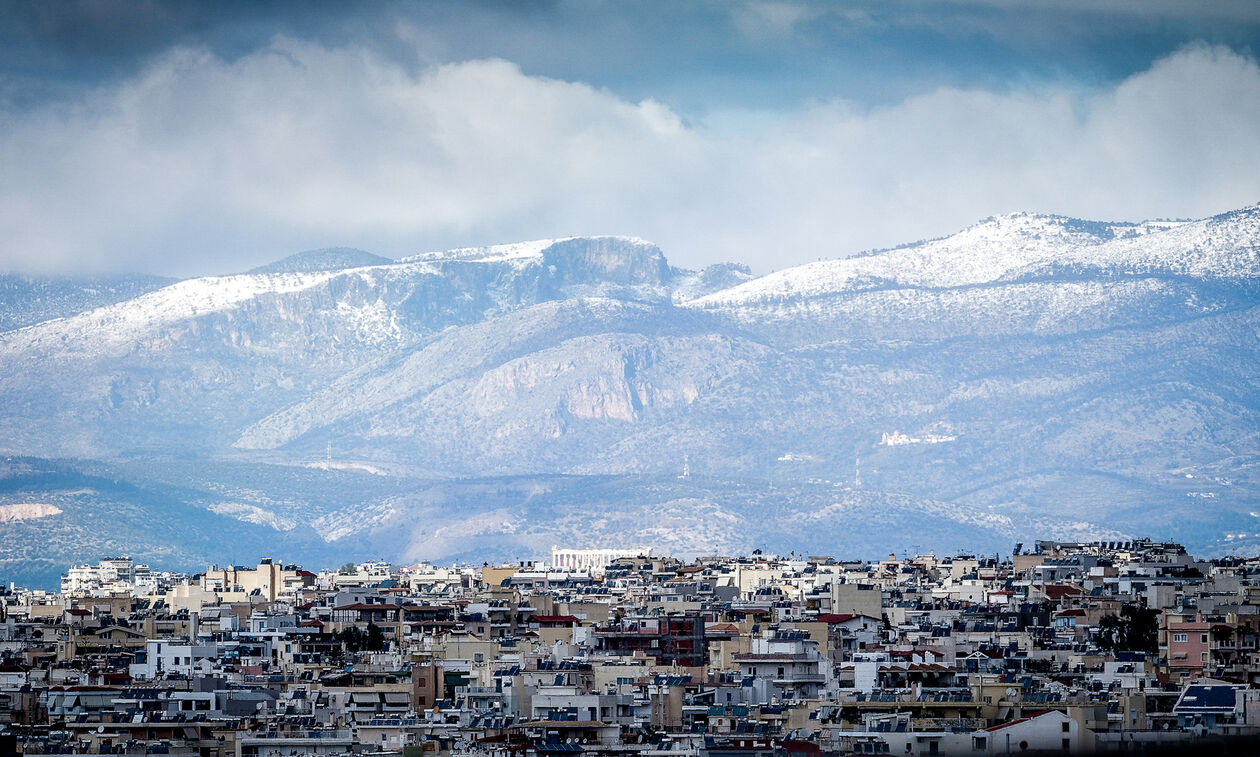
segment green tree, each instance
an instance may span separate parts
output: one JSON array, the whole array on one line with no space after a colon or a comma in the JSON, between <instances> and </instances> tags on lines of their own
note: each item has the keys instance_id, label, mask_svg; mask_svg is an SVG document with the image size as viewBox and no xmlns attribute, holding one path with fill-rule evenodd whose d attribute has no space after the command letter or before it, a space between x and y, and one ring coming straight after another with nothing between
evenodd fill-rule
<instances>
[{"instance_id":1,"label":"green tree","mask_svg":"<svg viewBox=\"0 0 1260 757\"><path fill-rule=\"evenodd\" d=\"M1124 604L1119 615L1107 615L1101 618L1094 632L1094 636L1100 647L1109 651L1137 651L1152 654L1158 652L1158 611L1135 604Z\"/></svg>"},{"instance_id":2,"label":"green tree","mask_svg":"<svg viewBox=\"0 0 1260 757\"><path fill-rule=\"evenodd\" d=\"M364 641L364 649L368 651L381 651L384 647L384 636L380 628L374 623L369 623L365 640Z\"/></svg>"},{"instance_id":3,"label":"green tree","mask_svg":"<svg viewBox=\"0 0 1260 757\"><path fill-rule=\"evenodd\" d=\"M364 650L366 640L362 631L356 627L352 626L340 632L337 636L338 640L341 641L346 650L350 652L358 652Z\"/></svg>"},{"instance_id":4,"label":"green tree","mask_svg":"<svg viewBox=\"0 0 1260 757\"><path fill-rule=\"evenodd\" d=\"M1129 649L1154 654L1158 652L1158 618L1159 614L1157 610L1136 605L1126 605L1122 610L1122 615L1128 622L1127 640Z\"/></svg>"}]
</instances>

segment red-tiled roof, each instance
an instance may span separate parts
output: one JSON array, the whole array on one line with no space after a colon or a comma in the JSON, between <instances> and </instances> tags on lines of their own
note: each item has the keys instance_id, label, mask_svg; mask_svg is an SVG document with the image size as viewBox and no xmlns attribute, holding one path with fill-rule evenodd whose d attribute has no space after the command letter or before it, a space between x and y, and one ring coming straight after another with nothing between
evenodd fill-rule
<instances>
[{"instance_id":1,"label":"red-tiled roof","mask_svg":"<svg viewBox=\"0 0 1260 757\"><path fill-rule=\"evenodd\" d=\"M986 650L977 650L968 656L979 654L991 659L1001 659L1005 656L1000 651L990 649Z\"/></svg>"},{"instance_id":2,"label":"red-tiled roof","mask_svg":"<svg viewBox=\"0 0 1260 757\"><path fill-rule=\"evenodd\" d=\"M1052 599L1059 599L1065 596L1072 595L1080 595L1084 593L1083 589L1069 585L1060 585L1053 584L1042 587L1042 592L1048 597Z\"/></svg>"},{"instance_id":3,"label":"red-tiled roof","mask_svg":"<svg viewBox=\"0 0 1260 757\"><path fill-rule=\"evenodd\" d=\"M827 613L818 615L817 621L822 623L833 624L844 623L854 619L865 618L873 620L879 620L871 616L856 614L841 614Z\"/></svg>"}]
</instances>

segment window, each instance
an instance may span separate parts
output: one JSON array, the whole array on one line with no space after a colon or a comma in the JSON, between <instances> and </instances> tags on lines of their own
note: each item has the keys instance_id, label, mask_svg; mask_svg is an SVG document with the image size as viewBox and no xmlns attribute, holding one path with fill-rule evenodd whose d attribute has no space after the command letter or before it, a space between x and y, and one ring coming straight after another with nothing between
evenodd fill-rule
<instances>
[{"instance_id":1,"label":"window","mask_svg":"<svg viewBox=\"0 0 1260 757\"><path fill-rule=\"evenodd\" d=\"M1071 742L1069 738L1063 738L1062 741L1062 750L1066 752L1071 750Z\"/></svg>"},{"instance_id":2,"label":"window","mask_svg":"<svg viewBox=\"0 0 1260 757\"><path fill-rule=\"evenodd\" d=\"M1188 635L1184 633L1177 633L1173 635L1173 642L1188 642Z\"/></svg>"},{"instance_id":3,"label":"window","mask_svg":"<svg viewBox=\"0 0 1260 757\"><path fill-rule=\"evenodd\" d=\"M1201 655L1201 661L1205 662L1208 661L1208 652L1202 652Z\"/></svg>"},{"instance_id":4,"label":"window","mask_svg":"<svg viewBox=\"0 0 1260 757\"><path fill-rule=\"evenodd\" d=\"M1208 643L1209 639L1208 638L1208 634L1204 633L1205 634L1201 634L1201 643Z\"/></svg>"},{"instance_id":5,"label":"window","mask_svg":"<svg viewBox=\"0 0 1260 757\"><path fill-rule=\"evenodd\" d=\"M1070 722L1066 721L1061 724L1061 729L1063 733L1070 733Z\"/></svg>"}]
</instances>

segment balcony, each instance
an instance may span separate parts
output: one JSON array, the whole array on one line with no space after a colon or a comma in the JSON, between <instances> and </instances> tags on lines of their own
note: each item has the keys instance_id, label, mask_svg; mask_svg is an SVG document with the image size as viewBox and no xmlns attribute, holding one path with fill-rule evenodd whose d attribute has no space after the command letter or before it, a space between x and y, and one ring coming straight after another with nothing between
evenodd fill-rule
<instances>
[{"instance_id":1,"label":"balcony","mask_svg":"<svg viewBox=\"0 0 1260 757\"><path fill-rule=\"evenodd\" d=\"M814 684L820 685L826 683L826 676L819 674L813 674L801 673L799 674L785 674L781 676L777 676L771 680L777 686L794 686Z\"/></svg>"},{"instance_id":2,"label":"balcony","mask_svg":"<svg viewBox=\"0 0 1260 757\"><path fill-rule=\"evenodd\" d=\"M779 663L812 662L818 661L821 659L805 653L735 653L731 658L734 663Z\"/></svg>"},{"instance_id":3,"label":"balcony","mask_svg":"<svg viewBox=\"0 0 1260 757\"><path fill-rule=\"evenodd\" d=\"M279 731L275 730L252 733L241 734L239 738L242 743L255 743L269 741L287 742L298 740L320 740L327 741L344 740L353 742L353 733L350 729L326 730L292 731Z\"/></svg>"}]
</instances>

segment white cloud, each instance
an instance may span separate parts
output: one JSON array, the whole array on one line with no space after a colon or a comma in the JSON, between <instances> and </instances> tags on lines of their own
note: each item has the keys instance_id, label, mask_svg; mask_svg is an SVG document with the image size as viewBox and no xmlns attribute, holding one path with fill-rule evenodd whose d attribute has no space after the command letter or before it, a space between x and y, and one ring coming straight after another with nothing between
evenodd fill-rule
<instances>
[{"instance_id":1,"label":"white cloud","mask_svg":"<svg viewBox=\"0 0 1260 757\"><path fill-rule=\"evenodd\" d=\"M512 63L489 59L432 68L417 76L360 49L333 49L280 39L268 50L228 62L194 49L174 52L123 85L103 89L79 104L0 114L0 230L3 267L52 270L119 268L185 273L244 268L304 247L351 244L394 256L435 247L584 233L630 233L656 240L675 261L691 265L736 258L763 269L946 233L990 214L1025 209L1111 219L1211 214L1260 200L1260 71L1254 62L1218 48L1189 47L1106 91L1084 94L1062 90L1004 93L942 90L870 111L831 101L788 113L749 114L752 131L687 125L659 102L632 103L582 84L526 76Z\"/></svg>"}]
</instances>

